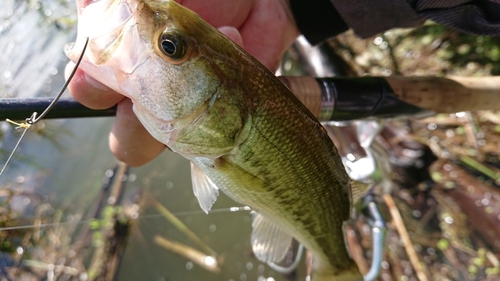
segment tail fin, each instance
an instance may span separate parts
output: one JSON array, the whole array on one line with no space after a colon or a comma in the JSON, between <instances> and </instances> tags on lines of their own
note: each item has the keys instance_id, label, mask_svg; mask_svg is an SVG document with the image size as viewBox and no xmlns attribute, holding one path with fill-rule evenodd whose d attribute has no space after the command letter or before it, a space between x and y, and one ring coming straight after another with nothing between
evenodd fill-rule
<instances>
[{"instance_id":1,"label":"tail fin","mask_svg":"<svg viewBox=\"0 0 500 281\"><path fill-rule=\"evenodd\" d=\"M353 262L351 267L339 272L334 272L325 268L323 270L320 268L313 270L312 275L312 281L364 281L363 277L358 268L356 264Z\"/></svg>"}]
</instances>

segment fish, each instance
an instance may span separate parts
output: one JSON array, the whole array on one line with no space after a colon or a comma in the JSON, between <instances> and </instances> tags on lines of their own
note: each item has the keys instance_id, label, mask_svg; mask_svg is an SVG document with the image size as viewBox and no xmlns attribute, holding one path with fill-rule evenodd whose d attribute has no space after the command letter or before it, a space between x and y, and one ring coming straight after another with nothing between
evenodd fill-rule
<instances>
[{"instance_id":1,"label":"fish","mask_svg":"<svg viewBox=\"0 0 500 281\"><path fill-rule=\"evenodd\" d=\"M170 0L86 0L80 7L76 41L67 45L64 50L71 60L76 61L88 37L88 44L80 68L105 85L132 100L134 113L153 137L190 161L193 190L202 209L208 213L221 191L239 203L250 206L253 211L251 245L256 256L260 261L276 263L284 258L294 237L314 255L312 281L363 280L358 268L350 256L344 238L343 225L351 216L354 189L358 188L347 175L336 148L322 126L313 115L276 76L243 49L206 22L194 12Z\"/></svg>"}]
</instances>

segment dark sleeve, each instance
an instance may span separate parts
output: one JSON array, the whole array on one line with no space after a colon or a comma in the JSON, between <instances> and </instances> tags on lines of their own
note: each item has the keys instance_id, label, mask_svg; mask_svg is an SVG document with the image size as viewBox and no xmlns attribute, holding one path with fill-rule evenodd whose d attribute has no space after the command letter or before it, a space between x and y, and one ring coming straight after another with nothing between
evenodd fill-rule
<instances>
[{"instance_id":1,"label":"dark sleeve","mask_svg":"<svg viewBox=\"0 0 500 281\"><path fill-rule=\"evenodd\" d=\"M318 44L326 39L337 35L348 30L349 28L330 1L331 0L317 0L313 2L305 0L289 0L290 6L297 26L300 31L312 45Z\"/></svg>"},{"instance_id":2,"label":"dark sleeve","mask_svg":"<svg viewBox=\"0 0 500 281\"><path fill-rule=\"evenodd\" d=\"M438 0L419 0L414 3L414 8L422 18L429 19L459 31L473 34L491 36L500 36L500 2L496 0L456 0L452 1Z\"/></svg>"},{"instance_id":3,"label":"dark sleeve","mask_svg":"<svg viewBox=\"0 0 500 281\"><path fill-rule=\"evenodd\" d=\"M339 34L351 28L359 37L366 38L395 27L412 27L422 24L424 21L414 10L406 0L317 0L313 2L305 0L289 0L291 9L295 19L298 28L310 43L314 45L328 38Z\"/></svg>"},{"instance_id":4,"label":"dark sleeve","mask_svg":"<svg viewBox=\"0 0 500 281\"><path fill-rule=\"evenodd\" d=\"M500 36L500 1L496 0L378 0L317 0L313 3L303 0L290 0L291 9L299 29L312 45L343 32L350 28L360 37L367 38L395 27L413 27L421 24L427 19L431 20L462 32L479 35L494 36Z\"/></svg>"},{"instance_id":5,"label":"dark sleeve","mask_svg":"<svg viewBox=\"0 0 500 281\"><path fill-rule=\"evenodd\" d=\"M402 28L409 27L414 27L422 24L426 20L421 18L413 8L410 3L416 0L352 0L330 0L349 27L359 36L363 38L367 38L390 29L398 27ZM448 0L440 0L445 1L451 2Z\"/></svg>"}]
</instances>

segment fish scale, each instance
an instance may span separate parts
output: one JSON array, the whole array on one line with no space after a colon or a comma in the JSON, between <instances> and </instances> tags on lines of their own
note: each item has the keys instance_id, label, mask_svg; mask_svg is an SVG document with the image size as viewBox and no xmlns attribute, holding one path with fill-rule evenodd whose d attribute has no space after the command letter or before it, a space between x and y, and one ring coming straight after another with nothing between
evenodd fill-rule
<instances>
[{"instance_id":1,"label":"fish scale","mask_svg":"<svg viewBox=\"0 0 500 281\"><path fill-rule=\"evenodd\" d=\"M84 58L81 67L99 81L132 100L136 115L152 136L192 162L192 175L194 192L204 210L208 211L220 190L236 201L249 206L255 211L252 241L257 257L269 262L282 258L292 235L314 254L313 281L342 280L363 280L358 268L347 252L343 232L343 224L350 218L351 200L351 183L335 147L325 130L312 114L277 78L255 59L191 11L171 1L137 0L97 0L87 6L104 1L118 1L113 5L100 5L131 13L127 15L111 16L110 19L126 19L126 22L109 22L115 34L121 27L120 42L134 42L129 47L110 39L107 45ZM87 17L99 17L99 8L93 8L79 16L79 22L90 22ZM82 27L88 34L79 34L75 46L87 35L93 42L92 31ZM99 31L94 39L106 43ZM73 59L75 55L67 49L68 56ZM98 63L91 58L100 58ZM133 71L126 72L133 65ZM102 14L111 12L105 9Z\"/></svg>"},{"instance_id":2,"label":"fish scale","mask_svg":"<svg viewBox=\"0 0 500 281\"><path fill-rule=\"evenodd\" d=\"M343 222L349 218L349 209L343 209L338 207L349 203L350 198L344 187L348 185L349 180L346 174L335 172L344 168L335 165L334 157L339 157L330 139L324 136L324 132L303 107L293 103L294 97L273 94L286 92L286 90L267 87L269 91L262 91L262 96L258 98L265 104L267 99L272 99L274 104L270 109L263 105L256 106L257 110L252 117L256 133L250 135L240 148L237 154L226 156L229 160L257 177L264 175L262 181L267 190L272 193L272 197L262 196L255 194L258 198L251 201L262 201L263 209L255 208L259 212L272 214L267 216L280 218L289 217L290 221L298 222L313 236L326 236L333 235L314 247L309 243L305 243L309 249L316 248L321 249L329 259L336 259L337 255L345 251L345 246L341 232ZM251 151L253 160L245 162L247 151ZM234 199L244 201L252 196L246 194ZM237 193L228 188L219 187L227 193ZM267 164L255 166L252 162L260 162ZM234 185L240 185L236 177ZM297 234L293 236L299 237L305 234ZM249 88L247 92L253 92Z\"/></svg>"}]
</instances>

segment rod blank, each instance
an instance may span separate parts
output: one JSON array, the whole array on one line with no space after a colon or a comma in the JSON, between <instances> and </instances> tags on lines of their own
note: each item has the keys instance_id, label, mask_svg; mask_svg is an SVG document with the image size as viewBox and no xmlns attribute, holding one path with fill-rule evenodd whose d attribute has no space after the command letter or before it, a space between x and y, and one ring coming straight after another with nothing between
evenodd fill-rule
<instances>
[{"instance_id":1,"label":"rod blank","mask_svg":"<svg viewBox=\"0 0 500 281\"><path fill-rule=\"evenodd\" d=\"M452 77L448 78L428 77L395 77L325 78L303 77L279 77L304 104L310 109L312 113L322 121L332 120L337 121L358 119L371 116L389 117L403 114L410 115L432 112L439 113L450 113L462 111L491 110L500 110L500 76L495 77ZM33 112L43 113L53 98L34 98L32 99L0 99L0 121L7 118L15 120L24 120L31 116ZM116 112L116 107L104 110L90 110L71 98L65 98L60 100L45 118L73 118L114 116Z\"/></svg>"},{"instance_id":2,"label":"rod blank","mask_svg":"<svg viewBox=\"0 0 500 281\"><path fill-rule=\"evenodd\" d=\"M27 99L5 98L0 100L0 120L3 121L8 118L14 120L24 120L30 117L34 112L41 113L47 108L53 99L54 98L31 98ZM97 117L114 116L116 113L116 107L103 110L93 110L86 107L71 98L61 98L52 109L43 119L68 118Z\"/></svg>"}]
</instances>

